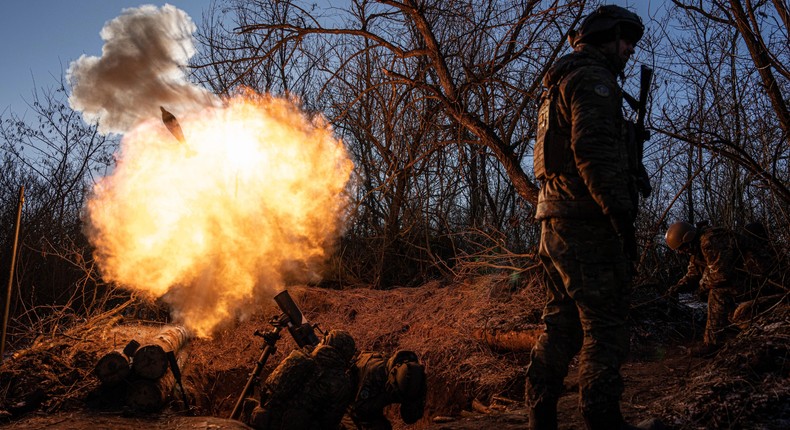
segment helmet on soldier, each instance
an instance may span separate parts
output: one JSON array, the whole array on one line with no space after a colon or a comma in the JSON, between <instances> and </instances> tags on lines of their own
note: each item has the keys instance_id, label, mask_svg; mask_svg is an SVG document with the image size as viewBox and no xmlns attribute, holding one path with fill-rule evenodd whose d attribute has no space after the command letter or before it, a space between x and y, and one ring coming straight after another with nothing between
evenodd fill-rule
<instances>
[{"instance_id":1,"label":"helmet on soldier","mask_svg":"<svg viewBox=\"0 0 790 430\"><path fill-rule=\"evenodd\" d=\"M585 17L578 29L569 31L569 40L573 46L583 43L599 45L621 38L628 40L636 44L641 38L644 32L644 26L640 17L636 14L622 7L614 5L603 5Z\"/></svg>"},{"instance_id":2,"label":"helmet on soldier","mask_svg":"<svg viewBox=\"0 0 790 430\"><path fill-rule=\"evenodd\" d=\"M423 417L427 387L424 366L419 363L419 358L413 351L399 350L392 355L386 364L389 374L387 383L396 391L400 405L400 415L405 424L413 424Z\"/></svg>"},{"instance_id":3,"label":"helmet on soldier","mask_svg":"<svg viewBox=\"0 0 790 430\"><path fill-rule=\"evenodd\" d=\"M691 224L687 222L682 221L671 224L665 234L665 240L668 246L673 250L677 250L684 245L692 242L697 234L697 229Z\"/></svg>"},{"instance_id":4,"label":"helmet on soldier","mask_svg":"<svg viewBox=\"0 0 790 430\"><path fill-rule=\"evenodd\" d=\"M423 416L425 403L426 391L425 369L423 365L419 363L409 362L407 363L402 363L397 369L395 378L402 400L400 407L400 415L403 421L407 424L412 424L418 421Z\"/></svg>"},{"instance_id":5,"label":"helmet on soldier","mask_svg":"<svg viewBox=\"0 0 790 430\"><path fill-rule=\"evenodd\" d=\"M335 329L331 331L322 339L322 344L334 347L341 355L345 361L350 361L356 352L355 342L350 333L344 330Z\"/></svg>"}]
</instances>

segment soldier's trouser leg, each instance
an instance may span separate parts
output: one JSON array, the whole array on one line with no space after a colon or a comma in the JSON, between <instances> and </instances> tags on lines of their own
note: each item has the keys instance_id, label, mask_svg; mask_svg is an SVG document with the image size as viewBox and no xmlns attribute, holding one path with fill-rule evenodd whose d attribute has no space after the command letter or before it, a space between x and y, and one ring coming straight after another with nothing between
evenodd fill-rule
<instances>
[{"instance_id":1,"label":"soldier's trouser leg","mask_svg":"<svg viewBox=\"0 0 790 430\"><path fill-rule=\"evenodd\" d=\"M709 291L708 300L708 310L707 321L704 336L704 344L712 346L719 346L724 340L730 327L729 316L735 309L734 293L731 288L713 288Z\"/></svg>"},{"instance_id":2,"label":"soldier's trouser leg","mask_svg":"<svg viewBox=\"0 0 790 430\"><path fill-rule=\"evenodd\" d=\"M566 291L562 274L555 265L552 259L552 254L557 252L549 220L543 222L539 253L544 270L544 283L547 290L547 302L543 313L544 331L539 338L531 353L531 361L527 371L526 403L531 410L531 428L556 428L556 403L563 389L563 381L567 373L569 363L581 348L583 336L582 328L576 305Z\"/></svg>"},{"instance_id":3,"label":"soldier's trouser leg","mask_svg":"<svg viewBox=\"0 0 790 430\"><path fill-rule=\"evenodd\" d=\"M540 253L555 287L549 287L549 302L544 313L546 330L533 350L533 363L528 370L528 399L541 394L558 395L561 390L561 378L565 376L570 358L578 351L580 329L583 334L580 359L579 380L582 411L597 411L617 408L624 387L618 370L628 351L629 339L626 324L630 286L630 263L625 259L620 242L607 220L590 221L554 219L543 222ZM545 375L547 381L542 381L540 375ZM546 387L541 391L535 387Z\"/></svg>"}]
</instances>

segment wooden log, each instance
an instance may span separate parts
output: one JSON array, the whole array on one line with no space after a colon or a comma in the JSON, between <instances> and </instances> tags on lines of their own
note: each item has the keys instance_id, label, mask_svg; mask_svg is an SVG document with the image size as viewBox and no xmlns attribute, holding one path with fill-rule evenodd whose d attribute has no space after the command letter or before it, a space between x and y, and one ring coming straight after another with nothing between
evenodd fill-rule
<instances>
[{"instance_id":1,"label":"wooden log","mask_svg":"<svg viewBox=\"0 0 790 430\"><path fill-rule=\"evenodd\" d=\"M118 384L126 378L130 372L130 363L129 358L120 351L111 351L103 356L97 363L95 367L94 372L100 381L104 384L110 386Z\"/></svg>"},{"instance_id":2,"label":"wooden log","mask_svg":"<svg viewBox=\"0 0 790 430\"><path fill-rule=\"evenodd\" d=\"M175 386L175 379L170 371L160 378L155 380L137 378L131 381L127 390L126 397L126 405L136 411L149 412L155 412L160 410L164 407L170 396Z\"/></svg>"},{"instance_id":3,"label":"wooden log","mask_svg":"<svg viewBox=\"0 0 790 430\"><path fill-rule=\"evenodd\" d=\"M189 334L186 328L179 326L170 326L164 328L144 345L137 349L132 360L132 372L141 378L153 380L159 379L167 373L168 366L167 351L173 351L176 355L182 347L186 344L189 338Z\"/></svg>"},{"instance_id":4,"label":"wooden log","mask_svg":"<svg viewBox=\"0 0 790 430\"><path fill-rule=\"evenodd\" d=\"M114 350L104 355L96 364L94 371L99 380L105 385L110 386L115 385L127 378L130 373L130 358L139 346L138 341L132 340L121 350Z\"/></svg>"},{"instance_id":5,"label":"wooden log","mask_svg":"<svg viewBox=\"0 0 790 430\"><path fill-rule=\"evenodd\" d=\"M543 330L541 326L533 329L516 330L478 329L473 332L474 337L490 346L494 350L501 351L522 352L531 350Z\"/></svg>"},{"instance_id":6,"label":"wooden log","mask_svg":"<svg viewBox=\"0 0 790 430\"><path fill-rule=\"evenodd\" d=\"M127 406L134 410L144 412L155 412L159 411L166 406L177 388L177 381L174 372L169 371L160 378L155 380L138 378L133 378L129 383L126 393L125 401ZM179 370L186 364L188 355L184 350L177 357L177 366ZM177 400L183 402L187 402L187 394L181 391L181 398ZM186 404L179 406L184 409L188 409L189 405Z\"/></svg>"}]
</instances>

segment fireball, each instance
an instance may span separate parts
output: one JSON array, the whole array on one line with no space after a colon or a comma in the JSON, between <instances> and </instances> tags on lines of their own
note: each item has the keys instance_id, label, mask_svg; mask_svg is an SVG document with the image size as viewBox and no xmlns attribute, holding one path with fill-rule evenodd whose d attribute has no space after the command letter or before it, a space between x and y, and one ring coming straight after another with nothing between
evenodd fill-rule
<instances>
[{"instance_id":1,"label":"fireball","mask_svg":"<svg viewBox=\"0 0 790 430\"><path fill-rule=\"evenodd\" d=\"M319 280L321 265L342 229L346 203L346 188L353 166L341 141L334 137L331 127L321 116L311 117L301 112L293 100L249 92L227 99L222 106L211 106L178 115L185 139L180 143L157 118L146 120L124 135L114 172L97 183L87 205L87 231L104 279L170 303L174 318L198 336L209 337L220 324L250 314L256 305L273 296L288 280L305 281Z\"/></svg>"}]
</instances>

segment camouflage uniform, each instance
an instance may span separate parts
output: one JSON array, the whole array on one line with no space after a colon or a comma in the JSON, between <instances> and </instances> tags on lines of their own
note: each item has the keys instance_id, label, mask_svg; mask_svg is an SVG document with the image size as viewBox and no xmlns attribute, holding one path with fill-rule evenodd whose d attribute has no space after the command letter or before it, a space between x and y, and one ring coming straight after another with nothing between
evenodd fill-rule
<instances>
[{"instance_id":1,"label":"camouflage uniform","mask_svg":"<svg viewBox=\"0 0 790 430\"><path fill-rule=\"evenodd\" d=\"M310 430L325 430L338 429L346 409L353 398L354 386L348 371L355 350L353 338L344 331L334 330L310 353L304 350L295 350L273 370L265 382L261 400L262 405L253 411L249 424L257 429Z\"/></svg>"},{"instance_id":2,"label":"camouflage uniform","mask_svg":"<svg viewBox=\"0 0 790 430\"><path fill-rule=\"evenodd\" d=\"M400 414L403 421L409 425L417 421L423 416L426 392L426 387L423 366L416 361L416 355L406 363L412 369L402 369L398 364L403 362L393 363L395 357L400 351L389 358L375 352L368 352L360 354L357 358L352 369L352 375L356 383L357 390L355 398L348 410L348 416L344 421L345 428L363 430L391 430L392 426L384 413L384 409L391 404L400 404ZM413 370L413 378L402 387L403 383L398 383L399 370Z\"/></svg>"},{"instance_id":3,"label":"camouflage uniform","mask_svg":"<svg viewBox=\"0 0 790 430\"><path fill-rule=\"evenodd\" d=\"M610 410L619 417L619 400L624 389L619 370L629 348L629 336L626 325L632 264L625 255L622 241L614 226L616 221L632 225L636 210L636 183L629 163L622 107L623 96L615 77L622 67L594 46L584 44L574 52L558 60L544 79L545 87L559 89L556 107L557 140L565 145L561 167L558 173L539 176L541 183L536 218L543 221L539 253L545 272L548 300L543 315L545 329L531 353L531 362L527 371L527 403L534 410L540 402L555 404L563 389L563 381L572 358L580 352L579 383L582 413Z\"/></svg>"},{"instance_id":4,"label":"camouflage uniform","mask_svg":"<svg viewBox=\"0 0 790 430\"><path fill-rule=\"evenodd\" d=\"M708 306L708 313L704 339L705 345L719 345L723 340L730 325L729 318L735 308L737 302L755 297L760 294L761 282L756 282L752 285L755 276L768 276L772 271L775 259L769 252L770 247L753 236L719 227L702 227L698 233L698 240L690 249L690 259L686 275L673 287L672 292L677 292L698 286L697 295L703 297L707 294Z\"/></svg>"}]
</instances>

